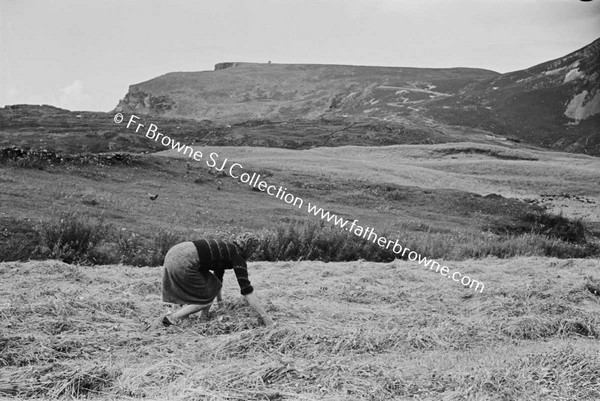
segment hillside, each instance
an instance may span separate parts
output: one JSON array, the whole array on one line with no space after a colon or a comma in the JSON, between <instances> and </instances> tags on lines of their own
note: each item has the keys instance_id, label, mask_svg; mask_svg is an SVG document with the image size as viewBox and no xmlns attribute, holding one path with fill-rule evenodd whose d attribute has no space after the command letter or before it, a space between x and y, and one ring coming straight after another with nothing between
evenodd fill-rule
<instances>
[{"instance_id":1,"label":"hillside","mask_svg":"<svg viewBox=\"0 0 600 401\"><path fill-rule=\"evenodd\" d=\"M217 65L214 71L169 73L146 82L131 86L128 93L116 108L124 111L232 122L260 119L281 120L321 118L326 115L338 116L370 117L401 122L405 120L402 115L410 116L410 107L429 99L444 97L477 80L494 77L499 74L487 70L462 68L442 69L325 65L232 63L225 65Z\"/></svg>"},{"instance_id":2,"label":"hillside","mask_svg":"<svg viewBox=\"0 0 600 401\"><path fill-rule=\"evenodd\" d=\"M520 71L516 71L478 82L461 89L457 95L439 101L434 109L430 107L428 115L447 123L480 128L502 135L512 136L547 147L575 152L597 154L600 144L600 38L591 44L566 56Z\"/></svg>"},{"instance_id":3,"label":"hillside","mask_svg":"<svg viewBox=\"0 0 600 401\"><path fill-rule=\"evenodd\" d=\"M328 118L312 120L296 120L282 121L256 120L230 124L220 124L206 120L199 121L194 119L152 115L152 123L160 127L160 131L186 143L217 146L255 146L294 149L306 149L323 146L334 147L347 145L376 146L403 144L428 144L465 141L511 144L499 138L489 137L484 130L437 126L425 128L421 125L378 120L352 121L342 118ZM124 151L129 152L146 152L165 148L159 143L150 141L141 134L125 130L113 122L113 113L70 111L46 105L14 105L0 108L0 148L15 146L25 148L44 149L67 153Z\"/></svg>"},{"instance_id":4,"label":"hillside","mask_svg":"<svg viewBox=\"0 0 600 401\"><path fill-rule=\"evenodd\" d=\"M493 136L566 151L600 155L600 40L566 56L520 71L502 74L487 70L468 68L440 69L327 65L233 63L216 64L214 71L169 73L142 83L131 85L128 92L118 105L117 110L130 113L213 121L223 124L233 124L256 120L258 124L303 121L321 122L334 120L351 127L357 124L387 124L416 133L435 143L441 141L431 137L441 136L448 140L447 132L477 129Z\"/></svg>"},{"instance_id":5,"label":"hillside","mask_svg":"<svg viewBox=\"0 0 600 401\"><path fill-rule=\"evenodd\" d=\"M224 400L409 400L496 400L535 399L588 400L600 398L600 359L597 342L600 337L598 262L594 260L565 260L532 257L507 260L491 259L452 263L452 267L487 284L484 293L476 293L410 262L376 263L363 262L337 263L307 262L251 263L249 269L253 285L277 326L266 330L241 297L232 272L225 274L223 303L206 324L193 318L168 329L148 327L169 310L160 303L160 268L108 265L91 268L54 261L0 263L2 325L0 331L0 397L101 399Z\"/></svg>"}]
</instances>

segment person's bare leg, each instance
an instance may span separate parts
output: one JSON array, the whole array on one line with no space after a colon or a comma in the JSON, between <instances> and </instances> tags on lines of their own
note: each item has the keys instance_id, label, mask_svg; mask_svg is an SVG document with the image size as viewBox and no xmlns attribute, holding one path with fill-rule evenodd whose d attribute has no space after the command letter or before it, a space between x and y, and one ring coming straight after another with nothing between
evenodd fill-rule
<instances>
[{"instance_id":1,"label":"person's bare leg","mask_svg":"<svg viewBox=\"0 0 600 401\"><path fill-rule=\"evenodd\" d=\"M169 315L168 319L173 323L177 323L181 319L190 315L198 312L203 311L203 314L208 312L212 303L212 302L206 304L197 305L195 304L185 305L175 312Z\"/></svg>"}]
</instances>

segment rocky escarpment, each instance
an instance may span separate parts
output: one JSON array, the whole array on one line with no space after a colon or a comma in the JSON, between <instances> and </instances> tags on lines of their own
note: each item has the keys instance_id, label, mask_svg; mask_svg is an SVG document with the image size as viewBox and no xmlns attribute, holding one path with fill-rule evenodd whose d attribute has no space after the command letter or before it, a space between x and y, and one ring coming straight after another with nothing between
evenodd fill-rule
<instances>
[{"instance_id":1,"label":"rocky escarpment","mask_svg":"<svg viewBox=\"0 0 600 401\"><path fill-rule=\"evenodd\" d=\"M243 63L231 62L224 62L222 63L217 63L214 68L215 71L222 70L229 68L235 67Z\"/></svg>"},{"instance_id":2,"label":"rocky escarpment","mask_svg":"<svg viewBox=\"0 0 600 401\"><path fill-rule=\"evenodd\" d=\"M167 95L155 96L143 90L129 91L116 109L117 111L121 111L125 108L129 111L145 114L151 113L156 114L163 114L175 108L176 102Z\"/></svg>"}]
</instances>

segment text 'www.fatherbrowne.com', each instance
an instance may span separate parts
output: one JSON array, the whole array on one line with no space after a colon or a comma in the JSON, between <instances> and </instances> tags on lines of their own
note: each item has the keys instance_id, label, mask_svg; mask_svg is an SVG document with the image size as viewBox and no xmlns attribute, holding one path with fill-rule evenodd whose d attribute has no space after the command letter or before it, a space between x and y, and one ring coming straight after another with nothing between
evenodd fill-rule
<instances>
[{"instance_id":1,"label":"text 'www.fatherbrowne.com'","mask_svg":"<svg viewBox=\"0 0 600 401\"><path fill-rule=\"evenodd\" d=\"M174 150L199 162L205 161L207 166L221 172L225 171L229 176L264 192L300 209L306 208L307 212L350 232L357 236L374 243L384 249L389 250L400 257L413 261L454 281L459 282L464 286L483 292L484 284L457 271L451 272L447 266L441 264L435 260L426 258L416 251L402 246L397 240L391 240L377 234L373 228L357 225L358 220L347 220L311 204L287 191L286 187L272 185L261 179L260 174L244 172L243 166L239 163L220 158L216 152L211 152L206 155L190 146L181 143L158 131L158 127L154 124L145 125L137 121L141 118L131 114L127 124L128 129L134 128L136 132L143 133L149 139L160 143L164 146ZM125 119L122 113L116 113L113 120L119 124Z\"/></svg>"}]
</instances>

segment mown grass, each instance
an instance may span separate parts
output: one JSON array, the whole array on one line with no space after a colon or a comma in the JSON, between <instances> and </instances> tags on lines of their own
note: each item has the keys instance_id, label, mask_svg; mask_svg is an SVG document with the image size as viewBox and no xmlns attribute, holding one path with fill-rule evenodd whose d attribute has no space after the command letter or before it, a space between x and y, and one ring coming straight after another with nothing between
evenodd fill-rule
<instances>
[{"instance_id":1,"label":"mown grass","mask_svg":"<svg viewBox=\"0 0 600 401\"><path fill-rule=\"evenodd\" d=\"M505 260L492 258L456 263L451 266L486 283L486 290L481 295L405 260L391 263L258 262L250 264L250 277L258 296L278 325L267 330L241 296L232 272L225 275L225 304L213 308L212 318L202 325L195 317L167 329L150 327L167 309L160 302L160 269L128 266L78 267L55 261L0 263L2 313L5 323L0 329L0 396L56 398L211 400L301 400L466 399L471 400L542 399L582 400L600 398L600 355L596 352L600 334L600 298L588 288L599 280L597 260L567 260L531 257Z\"/></svg>"}]
</instances>

